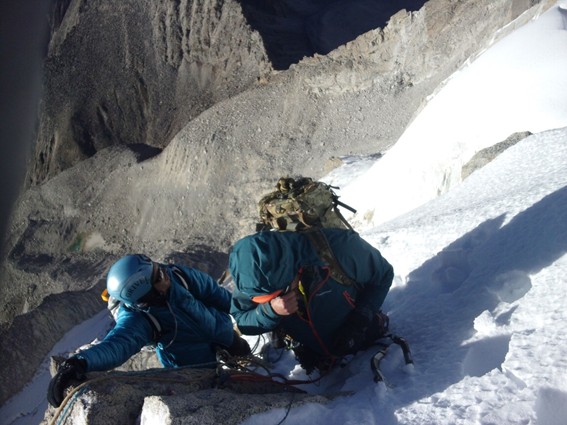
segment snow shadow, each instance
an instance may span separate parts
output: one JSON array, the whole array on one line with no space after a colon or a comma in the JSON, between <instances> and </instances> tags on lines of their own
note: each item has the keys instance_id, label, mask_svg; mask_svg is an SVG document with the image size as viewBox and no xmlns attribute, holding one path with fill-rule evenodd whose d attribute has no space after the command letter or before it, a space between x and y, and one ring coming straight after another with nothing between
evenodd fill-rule
<instances>
[{"instance_id":1,"label":"snow shadow","mask_svg":"<svg viewBox=\"0 0 567 425\"><path fill-rule=\"evenodd\" d=\"M564 29L567 29L567 4L565 5L561 5L559 6L559 10L563 19Z\"/></svg>"},{"instance_id":2,"label":"snow shadow","mask_svg":"<svg viewBox=\"0 0 567 425\"><path fill-rule=\"evenodd\" d=\"M393 412L400 407L432 395L462 380L464 376L482 376L494 369L500 369L508 352L511 335L506 334L505 328L517 307L517 303L532 287L530 276L557 260L567 252L567 186L541 199L506 223L504 215L485 221L447 247L410 274L408 284L404 287L393 289L388 296L384 308L390 314L393 331L405 337L410 342L415 362L415 373L411 376L397 378L409 381L397 383L405 390L395 394L395 399L378 407L380 417L394 418ZM475 320L484 312L489 312L496 328L501 327L501 332L494 335L475 335ZM558 396L541 394L540 405L554 403Z\"/></svg>"},{"instance_id":3,"label":"snow shadow","mask_svg":"<svg viewBox=\"0 0 567 425\"><path fill-rule=\"evenodd\" d=\"M396 0L392 1L376 0L238 0L249 25L261 35L268 55L275 69L283 70L298 62L304 57L312 56L316 53L326 54L338 47L373 29L384 27L392 16L400 10L415 11L420 9L427 0Z\"/></svg>"},{"instance_id":4,"label":"snow shadow","mask_svg":"<svg viewBox=\"0 0 567 425\"><path fill-rule=\"evenodd\" d=\"M539 391L536 405L537 423L540 425L564 425L567 417L567 393L553 388L544 388Z\"/></svg>"}]
</instances>

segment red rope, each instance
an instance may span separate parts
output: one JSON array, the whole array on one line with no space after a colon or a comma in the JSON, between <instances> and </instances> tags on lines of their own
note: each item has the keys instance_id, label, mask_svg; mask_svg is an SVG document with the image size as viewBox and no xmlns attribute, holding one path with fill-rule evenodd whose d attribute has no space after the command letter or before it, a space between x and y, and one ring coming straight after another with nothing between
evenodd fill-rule
<instances>
[{"instance_id":1,"label":"red rope","mask_svg":"<svg viewBox=\"0 0 567 425\"><path fill-rule=\"evenodd\" d=\"M296 379L291 380L284 377L280 375L276 376L267 375L267 376L258 374L254 372L242 374L236 374L230 375L230 379L238 381L249 382L272 382L283 386L298 385L314 383L322 379L326 375L322 375L315 379L302 380ZM276 378L280 378L283 382L274 379Z\"/></svg>"},{"instance_id":2,"label":"red rope","mask_svg":"<svg viewBox=\"0 0 567 425\"><path fill-rule=\"evenodd\" d=\"M327 347L319 335L313 323L309 307L313 298L317 292L321 290L323 286L327 283L330 277L330 267L323 267L327 273L326 275L311 293L309 296L308 304L306 307L307 318L306 322L310 325L311 330L325 354L327 356L332 360L331 367L337 359L337 357L330 353Z\"/></svg>"}]
</instances>

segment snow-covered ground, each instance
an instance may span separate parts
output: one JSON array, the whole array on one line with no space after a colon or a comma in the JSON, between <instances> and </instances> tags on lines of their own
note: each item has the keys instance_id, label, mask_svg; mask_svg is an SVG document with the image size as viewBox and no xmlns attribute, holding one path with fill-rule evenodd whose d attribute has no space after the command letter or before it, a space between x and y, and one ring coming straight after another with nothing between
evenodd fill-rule
<instances>
[{"instance_id":1,"label":"snow-covered ground","mask_svg":"<svg viewBox=\"0 0 567 425\"><path fill-rule=\"evenodd\" d=\"M398 216L438 196L460 181L461 166L469 160L475 152L504 140L514 132L530 131L534 133L567 125L567 30L567 2L563 1L565 9L563 15L556 7L492 46L472 63L454 74L409 127L394 146L372 170L354 181L342 191L344 202L357 208L360 218L355 219L360 227L367 228Z\"/></svg>"},{"instance_id":2,"label":"snow-covered ground","mask_svg":"<svg viewBox=\"0 0 567 425\"><path fill-rule=\"evenodd\" d=\"M285 424L516 424L567 425L567 11L557 6L488 49L480 58L453 76L406 131L398 143L379 161L349 159L347 164L324 179L342 187L340 199L358 209L357 228L394 265L397 275L384 307L391 317L393 331L409 340L415 362L414 367L405 366L400 351L394 346L381 364L388 384L375 384L369 365L375 349L355 356L349 364L305 389L317 393L354 392L324 405L313 404L270 411L247 419L246 425L278 424L285 416ZM46 363L32 383L0 409L1 423L37 424L43 416L48 373ZM460 183L458 170L478 150L503 140L512 133L527 130L537 133L505 151L498 158ZM62 341L53 353L70 350L97 334L93 319ZM303 371L294 365L292 355L284 355L277 368L293 377L304 377Z\"/></svg>"}]
</instances>

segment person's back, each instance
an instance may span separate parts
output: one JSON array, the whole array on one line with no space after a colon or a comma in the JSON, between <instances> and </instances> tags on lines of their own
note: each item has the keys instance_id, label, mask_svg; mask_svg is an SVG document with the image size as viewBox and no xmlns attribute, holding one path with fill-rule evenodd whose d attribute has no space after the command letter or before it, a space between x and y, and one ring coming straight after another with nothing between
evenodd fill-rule
<instances>
[{"instance_id":1,"label":"person's back","mask_svg":"<svg viewBox=\"0 0 567 425\"><path fill-rule=\"evenodd\" d=\"M323 357L334 357L343 354L345 347L338 347L337 343L343 328L359 317L365 317L369 323L379 311L390 287L393 277L393 269L377 250L367 243L355 231L340 229L320 229L326 238L340 268L355 284L340 283L330 276L329 265L321 260L320 253L314 246L309 236L302 232L261 232L244 238L236 243L230 255L229 266L236 288L233 293L231 312L235 319L241 332L245 334L260 334L277 328L282 329L295 340ZM289 302L294 307L278 311L279 307ZM360 319L353 322L361 323Z\"/></svg>"}]
</instances>

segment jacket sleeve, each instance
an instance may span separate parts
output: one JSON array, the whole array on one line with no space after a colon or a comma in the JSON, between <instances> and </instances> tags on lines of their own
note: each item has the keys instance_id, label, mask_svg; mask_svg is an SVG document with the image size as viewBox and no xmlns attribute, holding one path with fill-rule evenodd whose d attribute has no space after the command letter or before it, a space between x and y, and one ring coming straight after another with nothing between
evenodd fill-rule
<instances>
[{"instance_id":1,"label":"jacket sleeve","mask_svg":"<svg viewBox=\"0 0 567 425\"><path fill-rule=\"evenodd\" d=\"M258 335L273 330L279 323L282 319L273 310L270 303L258 304L254 302L246 295L235 288L233 292L232 300L231 313L237 323L239 329L243 334L250 335Z\"/></svg>"},{"instance_id":2,"label":"jacket sleeve","mask_svg":"<svg viewBox=\"0 0 567 425\"><path fill-rule=\"evenodd\" d=\"M153 334L153 329L147 319L143 317L142 313L131 311L120 306L120 311L116 320L115 326L100 343L78 353L76 357L86 360L87 366L87 371L104 371L112 369L119 366L128 360L132 356L141 350L142 347L152 342Z\"/></svg>"},{"instance_id":3,"label":"jacket sleeve","mask_svg":"<svg viewBox=\"0 0 567 425\"><path fill-rule=\"evenodd\" d=\"M356 281L359 286L360 290L356 298L356 309L365 315L372 314L379 311L388 293L393 280L394 274L393 268L386 259L384 259L379 251L363 239L355 232L349 232L348 237L351 240L347 243L342 243L339 245L349 249L335 249L335 254L339 262L347 274Z\"/></svg>"},{"instance_id":4,"label":"jacket sleeve","mask_svg":"<svg viewBox=\"0 0 567 425\"><path fill-rule=\"evenodd\" d=\"M239 329L242 333L250 335L258 335L275 329L283 319L275 313L269 303L259 304L252 301L252 296L266 295L285 288L292 282L299 268L299 263L295 260L301 257L298 248L299 237L291 233L285 236L276 232L260 232L241 239L235 244L229 257L229 269L235 285L232 295L231 313L237 323Z\"/></svg>"},{"instance_id":5,"label":"jacket sleeve","mask_svg":"<svg viewBox=\"0 0 567 425\"><path fill-rule=\"evenodd\" d=\"M233 340L233 328L231 319L227 310L226 312L207 304L199 299L192 290L188 291L178 285L177 287L173 288L174 292L170 294L170 300L173 304L174 308L178 308L190 315L192 322L204 340L225 346L230 346ZM219 292L216 296L218 296L223 292ZM211 277L212 282L217 285ZM218 286L219 289L224 289Z\"/></svg>"},{"instance_id":6,"label":"jacket sleeve","mask_svg":"<svg viewBox=\"0 0 567 425\"><path fill-rule=\"evenodd\" d=\"M189 285L190 290L194 297L206 305L217 309L225 313L229 313L231 301L231 294L228 290L221 286L209 275L196 269L185 267L180 267L190 279Z\"/></svg>"}]
</instances>

